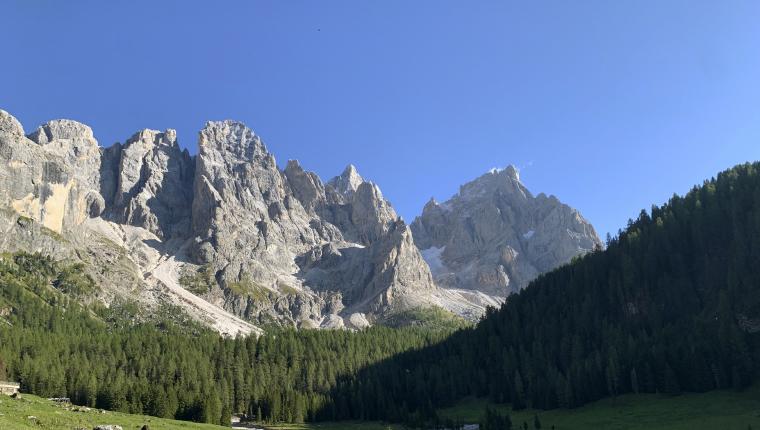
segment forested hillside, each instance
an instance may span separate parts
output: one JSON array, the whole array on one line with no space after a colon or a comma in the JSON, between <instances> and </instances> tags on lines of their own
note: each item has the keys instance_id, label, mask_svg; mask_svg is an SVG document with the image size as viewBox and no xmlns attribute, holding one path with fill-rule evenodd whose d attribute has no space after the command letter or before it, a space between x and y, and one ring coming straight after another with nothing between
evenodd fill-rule
<instances>
[{"instance_id":1,"label":"forested hillside","mask_svg":"<svg viewBox=\"0 0 760 430\"><path fill-rule=\"evenodd\" d=\"M487 396L495 402L508 402L517 408L573 407L604 397L633 392L678 393L682 391L706 391L721 388L742 389L757 379L760 356L760 231L760 163L741 165L722 173L681 197L675 196L666 204L643 213L601 251L593 252L535 280L527 289L510 297L500 311L492 310L476 328L458 332L445 342L423 350L407 352L341 381L334 395L336 418L385 419L421 423L434 419L434 410L466 396Z\"/></svg>"},{"instance_id":2,"label":"forested hillside","mask_svg":"<svg viewBox=\"0 0 760 430\"><path fill-rule=\"evenodd\" d=\"M533 408L575 407L600 398L627 393L675 393L729 388L741 390L757 379L760 356L760 169L760 164L746 164L722 173L686 194L641 215L609 242L606 250L593 252L539 278L497 310L491 310L477 326L456 331L450 319L442 330L426 325L396 329L378 327L360 331L278 331L259 337L226 339L198 325L153 317L151 324L130 318L129 304L106 309L96 304L84 305L75 297L97 287L78 267L35 254L4 255L0 260L0 376L20 380L23 390L44 396L70 396L75 403L122 411L225 424L232 412L244 412L261 421L284 421L362 419L400 421L420 426L436 420L436 410L467 396L488 396L492 401ZM421 312L414 317L423 322L438 315Z\"/></svg>"},{"instance_id":3,"label":"forested hillside","mask_svg":"<svg viewBox=\"0 0 760 430\"><path fill-rule=\"evenodd\" d=\"M21 381L22 391L45 396L68 396L76 404L126 412L213 423L228 424L231 413L246 413L257 420L297 422L314 418L328 402L328 396L337 379L397 353L439 342L454 330L423 327L397 329L378 327L358 333L346 331L276 331L264 336L233 339L225 338L197 324L154 318L152 323L131 323L129 304L108 310L96 305L81 306L75 296L96 287L79 267L57 262L46 256L24 253L0 257L0 379L8 378ZM178 311L167 308L166 315Z\"/></svg>"}]
</instances>

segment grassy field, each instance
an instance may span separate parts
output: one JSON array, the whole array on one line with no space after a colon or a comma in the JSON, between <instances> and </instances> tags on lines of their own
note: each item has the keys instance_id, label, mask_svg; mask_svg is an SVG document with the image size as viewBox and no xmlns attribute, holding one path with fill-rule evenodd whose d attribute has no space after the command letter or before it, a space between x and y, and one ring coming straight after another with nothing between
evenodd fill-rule
<instances>
[{"instance_id":1,"label":"grassy field","mask_svg":"<svg viewBox=\"0 0 760 430\"><path fill-rule=\"evenodd\" d=\"M264 426L269 430L400 430L405 428L400 425L383 424L376 422L351 422L347 421L345 422L311 424L290 424L270 425Z\"/></svg>"},{"instance_id":2,"label":"grassy field","mask_svg":"<svg viewBox=\"0 0 760 430\"><path fill-rule=\"evenodd\" d=\"M508 412L516 429L526 421L532 430L534 415L538 414L543 429L572 430L591 429L628 430L648 429L667 430L744 430L750 429L760 430L760 386L756 386L743 392L719 391L701 394L685 394L677 396L647 395L629 395L621 396L616 399L606 399L575 409L564 409L548 411L512 411L506 406L502 405L494 407L503 413ZM483 413L487 403L476 399L470 399L450 408L440 411L441 416L454 419L460 418L466 422L476 422Z\"/></svg>"},{"instance_id":3,"label":"grassy field","mask_svg":"<svg viewBox=\"0 0 760 430\"><path fill-rule=\"evenodd\" d=\"M685 394L677 396L647 395L631 395L621 396L616 399L606 399L580 408L568 410L537 411L533 410L513 411L506 405L490 405L501 412L510 414L515 430L521 429L524 422L532 430L534 417L537 413L543 430L551 430L553 425L556 430L695 430L760 430L760 384L744 392L722 391L700 394ZM402 429L404 426L375 423L364 423L335 423L267 426L274 430L371 430ZM477 423L489 403L478 399L469 399L453 407L439 411L441 416L460 420L465 423Z\"/></svg>"},{"instance_id":4,"label":"grassy field","mask_svg":"<svg viewBox=\"0 0 760 430\"><path fill-rule=\"evenodd\" d=\"M170 420L146 416L128 414L91 409L87 411L83 408L60 405L32 395L23 394L18 400L0 394L0 429L18 430L33 429L37 430L41 429L62 430L82 429L91 430L95 425L114 424L122 426L126 430L136 430L147 424L151 430L219 430L227 427ZM73 411L77 409L82 411Z\"/></svg>"},{"instance_id":5,"label":"grassy field","mask_svg":"<svg viewBox=\"0 0 760 430\"><path fill-rule=\"evenodd\" d=\"M617 430L715 430L746 430L750 428L760 430L760 385L743 392L723 391L700 394L686 394L678 396L644 395L628 395L604 400L572 410L533 411L511 411L507 405L493 406L503 413L508 412L517 430L525 421L533 430L533 416L538 414L543 429L572 430L602 429ZM24 394L19 400L0 395L0 429L90 429L99 424L119 424L126 430L137 430L147 423L151 430L202 430L223 429L225 427L96 410L77 411L77 407L65 407L35 396ZM266 425L268 430L402 430L403 426L369 422L340 422L336 423ZM440 411L440 415L468 423L477 423L488 402L477 399L469 399L453 407Z\"/></svg>"},{"instance_id":6,"label":"grassy field","mask_svg":"<svg viewBox=\"0 0 760 430\"><path fill-rule=\"evenodd\" d=\"M64 406L33 395L23 394L18 400L0 394L0 430L27 430L36 429L64 430L83 429L90 430L97 425L112 424L120 425L126 430L140 430L146 423L151 430L211 430L230 429L227 427L164 419L140 415L133 415L122 413L83 408L69 405ZM277 430L348 430L352 429L367 430L400 430L402 426L393 426L370 422L343 422L339 423L266 425L266 429Z\"/></svg>"}]
</instances>

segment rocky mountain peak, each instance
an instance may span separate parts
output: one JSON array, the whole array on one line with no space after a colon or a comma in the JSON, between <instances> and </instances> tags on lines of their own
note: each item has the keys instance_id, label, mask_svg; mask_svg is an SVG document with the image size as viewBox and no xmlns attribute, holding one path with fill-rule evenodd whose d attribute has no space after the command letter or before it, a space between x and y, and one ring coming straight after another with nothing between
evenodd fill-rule
<instances>
[{"instance_id":1,"label":"rocky mountain peak","mask_svg":"<svg viewBox=\"0 0 760 430\"><path fill-rule=\"evenodd\" d=\"M305 171L297 160L289 160L284 171L284 174L288 180L294 195L307 210L313 210L325 203L325 190L321 180L315 173Z\"/></svg>"},{"instance_id":2,"label":"rocky mountain peak","mask_svg":"<svg viewBox=\"0 0 760 430\"><path fill-rule=\"evenodd\" d=\"M18 136L19 135L23 136L25 134L23 127L19 121L13 116L9 113L1 109L0 110L0 131Z\"/></svg>"},{"instance_id":3,"label":"rocky mountain peak","mask_svg":"<svg viewBox=\"0 0 760 430\"><path fill-rule=\"evenodd\" d=\"M524 287L539 274L565 263L574 256L591 250L601 243L591 225L574 209L553 198L542 195L534 197L520 181L517 169L513 165L502 169L494 169L461 186L459 192L446 202L439 204L432 199L426 204L421 215L411 225L415 242L432 268L437 284L454 288L476 290L493 295L504 296Z\"/></svg>"},{"instance_id":4,"label":"rocky mountain peak","mask_svg":"<svg viewBox=\"0 0 760 430\"><path fill-rule=\"evenodd\" d=\"M138 144L145 146L151 145L156 146L162 145L171 147L178 146L176 129L168 129L163 132L157 130L147 129L143 129L132 135L125 143L125 147L133 145L137 143Z\"/></svg>"},{"instance_id":5,"label":"rocky mountain peak","mask_svg":"<svg viewBox=\"0 0 760 430\"><path fill-rule=\"evenodd\" d=\"M430 197L430 198L426 203L423 208L423 210L431 210L439 206L439 202L433 197Z\"/></svg>"},{"instance_id":6,"label":"rocky mountain peak","mask_svg":"<svg viewBox=\"0 0 760 430\"><path fill-rule=\"evenodd\" d=\"M41 146L44 146L46 150L68 158L73 163L79 163L84 159L91 159L88 164L96 164L99 157L99 146L90 127L76 121L64 119L48 121L27 136L32 141Z\"/></svg>"},{"instance_id":7,"label":"rocky mountain peak","mask_svg":"<svg viewBox=\"0 0 760 430\"><path fill-rule=\"evenodd\" d=\"M359 174L357 169L353 164L349 164L340 175L335 177L328 181L328 185L332 186L337 192L344 196L349 196L356 192L360 185L365 182L363 177Z\"/></svg>"},{"instance_id":8,"label":"rocky mountain peak","mask_svg":"<svg viewBox=\"0 0 760 430\"><path fill-rule=\"evenodd\" d=\"M515 166L510 164L506 167L502 169L496 169L496 173L502 173L506 175L513 180L518 181L520 181L519 172L519 171Z\"/></svg>"},{"instance_id":9,"label":"rocky mountain peak","mask_svg":"<svg viewBox=\"0 0 760 430\"><path fill-rule=\"evenodd\" d=\"M375 183L364 179L353 165L326 183L292 159L282 171L260 138L243 123L229 120L208 122L199 134L197 157L180 148L175 130L139 130L123 143L101 149L89 126L70 120L49 121L26 137L22 125L8 113L0 110L0 165L0 207L8 234L0 239L1 251L22 245L33 251L42 243L30 238L24 226L31 222L60 234L65 242L51 246L49 235L44 249L66 249L69 255L86 255L96 268L114 267L114 258L127 258L111 280L109 271L92 272L111 284L110 297L175 297L182 306L192 302L193 315L213 314L228 322L214 326L251 328L215 306L251 321L322 327L358 327L357 322L378 321L391 313L421 306L441 306L462 315L475 316L497 301L481 292L502 296L522 286L535 275L593 246L596 235L580 214L551 197L533 197L520 182L517 170L513 166L490 172L461 187L460 192L443 204L431 199L411 227L404 223ZM193 278L193 293L181 282ZM125 273L133 278L123 290Z\"/></svg>"},{"instance_id":10,"label":"rocky mountain peak","mask_svg":"<svg viewBox=\"0 0 760 430\"><path fill-rule=\"evenodd\" d=\"M3 111L0 116L0 154L6 167L0 171L0 205L12 208L16 213L36 221L50 230L60 233L66 228L80 224L90 216L101 214L105 204L100 194L100 149L90 128L78 122L69 120L54 120L41 126L27 137L23 133L23 127L13 116Z\"/></svg>"},{"instance_id":11,"label":"rocky mountain peak","mask_svg":"<svg viewBox=\"0 0 760 430\"><path fill-rule=\"evenodd\" d=\"M144 129L134 134L123 144L103 152L101 171L107 171L111 174L101 180L102 188L107 202L112 205L108 213L109 218L117 222L144 228L160 238L166 238L186 235L189 228L190 210L192 196L193 164L188 152L180 149L175 130L171 129L161 132L156 130Z\"/></svg>"},{"instance_id":12,"label":"rocky mountain peak","mask_svg":"<svg viewBox=\"0 0 760 430\"><path fill-rule=\"evenodd\" d=\"M57 140L71 140L77 142L86 142L90 143L94 142L97 147L92 130L89 126L72 120L64 119L50 121L38 127L36 131L32 132L28 137L33 141L41 145L45 145Z\"/></svg>"},{"instance_id":13,"label":"rocky mountain peak","mask_svg":"<svg viewBox=\"0 0 760 430\"><path fill-rule=\"evenodd\" d=\"M494 168L479 177L460 186L460 188L458 196L463 199L468 199L477 198L499 192L518 195L523 198L527 198L530 194L529 192L520 181L518 171L514 166L510 165L505 168L500 169Z\"/></svg>"},{"instance_id":14,"label":"rocky mountain peak","mask_svg":"<svg viewBox=\"0 0 760 430\"><path fill-rule=\"evenodd\" d=\"M245 162L270 158L274 161L260 138L242 122L230 120L222 121L208 121L199 134L199 154L210 160L221 162Z\"/></svg>"}]
</instances>

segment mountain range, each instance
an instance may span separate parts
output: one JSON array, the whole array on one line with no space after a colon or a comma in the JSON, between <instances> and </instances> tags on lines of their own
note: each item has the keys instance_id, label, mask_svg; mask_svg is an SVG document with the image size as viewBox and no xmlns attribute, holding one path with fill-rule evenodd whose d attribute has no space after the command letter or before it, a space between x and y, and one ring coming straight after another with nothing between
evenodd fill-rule
<instances>
[{"instance_id":1,"label":"mountain range","mask_svg":"<svg viewBox=\"0 0 760 430\"><path fill-rule=\"evenodd\" d=\"M88 127L69 120L50 121L28 134L9 113L0 114L0 353L0 379L19 380L22 392L48 397L68 396L75 405L227 425L233 414L257 423L331 421L402 423L412 428L456 427L440 413L474 400L534 411L577 407L618 395L743 390L756 382L760 357L760 299L756 266L760 258L760 163L748 163L726 170L686 193L641 213L603 247L589 224L576 211L552 197L528 192L515 168L494 169L468 183L443 204L432 199L409 227L396 213L375 184L362 178L353 165L326 183L293 160L281 169L256 134L234 121L211 122L201 131L197 156L179 148L175 132L140 131L124 142L101 148ZM490 411L481 428L503 428L510 419ZM293 327L349 328L353 330L297 330ZM477 324L464 324L455 315L474 319L483 314Z\"/></svg>"},{"instance_id":2,"label":"mountain range","mask_svg":"<svg viewBox=\"0 0 760 430\"><path fill-rule=\"evenodd\" d=\"M101 148L89 126L70 120L51 120L29 134L11 114L0 110L0 201L0 250L36 252L82 263L100 289L85 300L114 304L133 301L149 315L168 302L193 318L227 335L260 331L260 326L269 324L313 328L360 328L383 322L414 309L438 307L473 321L483 315L487 306L496 306L541 274L568 262L574 257L602 246L592 226L576 211L552 196L531 194L520 181L516 168L494 169L460 187L459 192L444 203L427 202L421 215L407 226L374 182L365 180L351 164L340 175L325 182L292 159L281 169L258 135L239 121L211 121L199 133L197 156L180 148L175 130L141 130L123 142Z\"/></svg>"}]
</instances>

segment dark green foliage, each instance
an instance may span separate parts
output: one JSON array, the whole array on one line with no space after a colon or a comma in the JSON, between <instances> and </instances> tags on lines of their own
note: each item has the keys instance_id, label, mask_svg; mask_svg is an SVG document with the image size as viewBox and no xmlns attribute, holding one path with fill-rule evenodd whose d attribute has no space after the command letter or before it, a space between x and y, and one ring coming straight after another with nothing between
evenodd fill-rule
<instances>
[{"instance_id":1,"label":"dark green foliage","mask_svg":"<svg viewBox=\"0 0 760 430\"><path fill-rule=\"evenodd\" d=\"M489 407L487 407L483 418L480 423L480 430L512 430L512 424L509 414L502 415L497 411Z\"/></svg>"},{"instance_id":2,"label":"dark green foliage","mask_svg":"<svg viewBox=\"0 0 760 430\"><path fill-rule=\"evenodd\" d=\"M94 292L97 288L92 278L88 275L84 273L84 266L81 262L73 265L59 268L56 279L53 282L53 286L64 293L79 296L86 295Z\"/></svg>"},{"instance_id":3,"label":"dark green foliage","mask_svg":"<svg viewBox=\"0 0 760 430\"><path fill-rule=\"evenodd\" d=\"M228 424L231 413L244 413L258 420L300 422L333 413L325 411L331 390L339 379L405 350L425 347L442 341L451 331L442 330L372 328L359 333L344 331L304 331L282 330L257 338L226 339L200 326L168 320L142 324L132 317L137 311L133 303L124 303L107 310L100 306L85 307L71 297L91 287L91 280L83 274L81 266L67 266L41 255L17 254L0 259L0 312L0 355L0 371L21 382L23 391L47 397L70 397L73 403L119 411L222 424ZM335 413L346 414L339 403Z\"/></svg>"},{"instance_id":4,"label":"dark green foliage","mask_svg":"<svg viewBox=\"0 0 760 430\"><path fill-rule=\"evenodd\" d=\"M360 418L403 420L420 415L434 421L434 409L447 406L466 396L486 396L496 402L512 403L514 409L574 407L605 397L634 392L655 392L677 394L683 391L700 392L716 389L742 389L757 379L760 360L760 269L760 164L745 164L732 169L660 207L644 212L615 238L610 238L607 250L597 250L539 278L521 293L511 296L499 311L491 309L477 327L458 331L446 341L423 350L407 352L341 381L333 397L335 404L347 404L333 418Z\"/></svg>"},{"instance_id":5,"label":"dark green foliage","mask_svg":"<svg viewBox=\"0 0 760 430\"><path fill-rule=\"evenodd\" d=\"M342 331L277 331L258 338L223 339L203 328L163 320L156 324L122 322L130 304L116 312L82 304L72 298L94 287L79 267L65 266L38 255L21 254L0 259L0 358L9 377L20 380L24 390L47 396L67 396L77 403L124 411L224 424L235 411L266 422L349 419L401 421L415 427L441 426L435 411L468 396L486 397L497 403L511 403L515 409L570 407L631 392L676 394L729 388L742 389L757 380L760 363L760 169L760 163L730 169L683 197L674 197L665 205L643 213L615 238L609 238L607 249L593 252L535 280L526 290L510 297L500 310L490 309L479 325L455 331L429 329L431 319L440 321L440 315L423 312L412 315L420 326L396 329L377 327L357 333ZM498 421L495 414L486 415L484 425ZM541 428L537 415L532 427ZM529 428L527 421L513 426Z\"/></svg>"},{"instance_id":6,"label":"dark green foliage","mask_svg":"<svg viewBox=\"0 0 760 430\"><path fill-rule=\"evenodd\" d=\"M382 324L391 327L400 327L409 326L424 327L432 329L456 330L472 325L462 318L446 310L436 307L426 307L424 308L418 308L397 313L389 316L382 321Z\"/></svg>"},{"instance_id":7,"label":"dark green foliage","mask_svg":"<svg viewBox=\"0 0 760 430\"><path fill-rule=\"evenodd\" d=\"M182 274L182 275L179 279L179 283L186 289L196 295L202 295L209 292L216 283L210 266L205 265L193 270L189 270Z\"/></svg>"}]
</instances>

